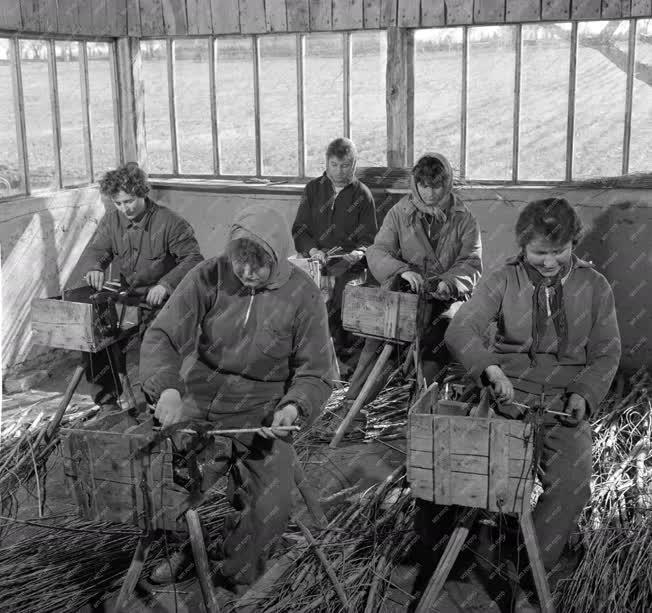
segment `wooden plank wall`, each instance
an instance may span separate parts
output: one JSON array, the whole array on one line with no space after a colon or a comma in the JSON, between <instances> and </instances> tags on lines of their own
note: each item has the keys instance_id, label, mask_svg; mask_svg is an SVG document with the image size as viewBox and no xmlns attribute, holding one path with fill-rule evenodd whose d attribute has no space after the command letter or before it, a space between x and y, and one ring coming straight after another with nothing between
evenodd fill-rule
<instances>
[{"instance_id":1,"label":"wooden plank wall","mask_svg":"<svg viewBox=\"0 0 652 613\"><path fill-rule=\"evenodd\" d=\"M397 26L407 28L548 21L618 19L633 17L652 17L652 0L0 0L0 30L97 36L163 36L243 34L274 32L289 32L376 29Z\"/></svg>"}]
</instances>

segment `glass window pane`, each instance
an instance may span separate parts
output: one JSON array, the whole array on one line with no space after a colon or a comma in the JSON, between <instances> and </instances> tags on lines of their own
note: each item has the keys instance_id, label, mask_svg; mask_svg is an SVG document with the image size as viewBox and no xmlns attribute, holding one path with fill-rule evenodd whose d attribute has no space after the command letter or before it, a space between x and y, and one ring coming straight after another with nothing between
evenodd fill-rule
<instances>
[{"instance_id":1,"label":"glass window pane","mask_svg":"<svg viewBox=\"0 0 652 613\"><path fill-rule=\"evenodd\" d=\"M415 35L414 136L414 156L415 162L424 152L433 151L443 153L455 169L459 170L460 152L462 72L463 50L463 28L442 28L436 29L417 30Z\"/></svg>"},{"instance_id":2,"label":"glass window pane","mask_svg":"<svg viewBox=\"0 0 652 613\"><path fill-rule=\"evenodd\" d=\"M343 136L343 39L341 33L335 34L309 34L305 40L304 83L304 118L306 149L306 176L317 176L323 172L325 161L324 157L327 146L333 139Z\"/></svg>"},{"instance_id":3,"label":"glass window pane","mask_svg":"<svg viewBox=\"0 0 652 613\"><path fill-rule=\"evenodd\" d=\"M26 131L27 148L31 190L35 190L59 187L56 183L50 94L50 84L48 66L48 45L46 41L40 40L19 40L20 48Z\"/></svg>"},{"instance_id":4,"label":"glass window pane","mask_svg":"<svg viewBox=\"0 0 652 613\"><path fill-rule=\"evenodd\" d=\"M262 153L262 173L269 175L298 175L297 83L296 64L296 38L293 34L279 36L265 36L260 39L260 106Z\"/></svg>"},{"instance_id":5,"label":"glass window pane","mask_svg":"<svg viewBox=\"0 0 652 613\"><path fill-rule=\"evenodd\" d=\"M630 151L629 172L652 172L652 68L652 19L638 21L637 28L636 51L636 62L643 66L648 66L647 70L635 71L635 77L633 83L633 96L631 140Z\"/></svg>"},{"instance_id":6,"label":"glass window pane","mask_svg":"<svg viewBox=\"0 0 652 613\"><path fill-rule=\"evenodd\" d=\"M514 90L515 54L514 39L517 29L512 26L469 27L468 109L467 114L467 177L474 179L511 180L512 164Z\"/></svg>"},{"instance_id":7,"label":"glass window pane","mask_svg":"<svg viewBox=\"0 0 652 613\"><path fill-rule=\"evenodd\" d=\"M378 32L355 32L351 35L352 57L350 72L351 80L351 137L356 144L359 156L358 166L387 166L387 138L385 94L386 90L386 76L387 44L386 31Z\"/></svg>"},{"instance_id":8,"label":"glass window pane","mask_svg":"<svg viewBox=\"0 0 652 613\"><path fill-rule=\"evenodd\" d=\"M175 75L175 103L177 132L179 172L190 174L213 174L213 148L211 122L209 70L209 42L207 38L200 39L182 39L174 41Z\"/></svg>"},{"instance_id":9,"label":"glass window pane","mask_svg":"<svg viewBox=\"0 0 652 613\"><path fill-rule=\"evenodd\" d=\"M217 38L215 50L216 92L218 123L220 174L231 175L256 175L255 147L253 49L253 40L249 37Z\"/></svg>"},{"instance_id":10,"label":"glass window pane","mask_svg":"<svg viewBox=\"0 0 652 613\"><path fill-rule=\"evenodd\" d=\"M142 58L142 68L145 96L145 119L146 141L148 160L148 172L153 173L171 174L172 170L171 135L169 116L169 104L167 66L167 52L165 40L144 40L140 42Z\"/></svg>"},{"instance_id":11,"label":"glass window pane","mask_svg":"<svg viewBox=\"0 0 652 613\"><path fill-rule=\"evenodd\" d=\"M55 41L55 47L60 114L61 154L62 178L64 186L73 185L90 181L90 172L87 166L81 92L81 72L80 43L75 41Z\"/></svg>"},{"instance_id":12,"label":"glass window pane","mask_svg":"<svg viewBox=\"0 0 652 613\"><path fill-rule=\"evenodd\" d=\"M0 198L24 192L22 160L19 158L16 125L17 120L14 96L14 81L12 63L12 43L7 39L0 39L0 108L4 110L0 115Z\"/></svg>"},{"instance_id":13,"label":"glass window pane","mask_svg":"<svg viewBox=\"0 0 652 613\"><path fill-rule=\"evenodd\" d=\"M522 28L521 97L519 136L519 155L518 178L522 180L564 180L566 164L566 143L570 54L570 24L524 24Z\"/></svg>"},{"instance_id":14,"label":"glass window pane","mask_svg":"<svg viewBox=\"0 0 652 613\"><path fill-rule=\"evenodd\" d=\"M573 178L620 175L622 171L622 161L626 87L626 72L619 65L627 66L628 22L621 22L617 29L607 41L597 40L600 35L612 22L587 22L578 24L578 37L573 174Z\"/></svg>"},{"instance_id":15,"label":"glass window pane","mask_svg":"<svg viewBox=\"0 0 652 613\"><path fill-rule=\"evenodd\" d=\"M116 167L118 162L116 158L115 135L116 118L114 116L113 88L114 86L111 69L112 53L112 44L103 42L87 42L90 118L92 141L93 165L95 178L99 178L107 171Z\"/></svg>"}]
</instances>

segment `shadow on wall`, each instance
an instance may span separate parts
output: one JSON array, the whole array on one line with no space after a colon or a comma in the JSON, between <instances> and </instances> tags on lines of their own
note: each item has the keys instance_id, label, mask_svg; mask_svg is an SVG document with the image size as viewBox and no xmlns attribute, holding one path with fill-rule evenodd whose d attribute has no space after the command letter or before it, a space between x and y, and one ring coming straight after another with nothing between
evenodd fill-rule
<instances>
[{"instance_id":1,"label":"shadow on wall","mask_svg":"<svg viewBox=\"0 0 652 613\"><path fill-rule=\"evenodd\" d=\"M64 192L45 197L29 198L13 202L3 210L3 214L0 218L0 235L3 251L2 265L3 283L2 293L3 309L3 367L7 368L45 352L47 348L31 345L30 305L33 298L60 295L62 287L70 283L81 285L73 282L77 276L80 257L96 226L97 217L102 215L96 207L98 199L96 190L82 189Z\"/></svg>"},{"instance_id":2,"label":"shadow on wall","mask_svg":"<svg viewBox=\"0 0 652 613\"><path fill-rule=\"evenodd\" d=\"M578 256L589 261L610 280L614 293L623 347L621 363L626 370L635 370L641 366L649 368L652 361L652 347L649 342L652 331L652 284L650 272L652 261L652 248L649 231L652 226L652 209L638 205L630 201L615 202L593 218L591 227L578 246L576 251Z\"/></svg>"}]
</instances>

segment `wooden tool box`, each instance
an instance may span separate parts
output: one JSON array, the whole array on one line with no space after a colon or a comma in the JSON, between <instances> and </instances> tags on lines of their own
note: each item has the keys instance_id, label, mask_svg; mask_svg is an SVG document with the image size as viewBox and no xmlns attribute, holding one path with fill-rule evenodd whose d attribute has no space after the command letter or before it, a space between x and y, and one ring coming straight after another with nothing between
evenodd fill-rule
<instances>
[{"instance_id":1,"label":"wooden tool box","mask_svg":"<svg viewBox=\"0 0 652 613\"><path fill-rule=\"evenodd\" d=\"M534 482L533 469L533 425L521 421L492 417L472 417L468 415L471 405L457 401L439 400L437 387L434 383L410 410L408 416L408 458L407 474L412 493L416 497L443 505L454 505L506 512L521 512L524 505L529 505ZM486 395L481 402L488 402Z\"/></svg>"},{"instance_id":2,"label":"wooden tool box","mask_svg":"<svg viewBox=\"0 0 652 613\"><path fill-rule=\"evenodd\" d=\"M150 421L135 426L125 417L117 423L111 419L122 415L109 415L91 428L75 429L62 429L64 457L64 474L77 503L80 516L89 521L107 521L135 525L147 530L147 518L151 518L151 529L180 530L178 520L189 507L189 491L173 482L173 451L169 439L154 435Z\"/></svg>"},{"instance_id":3,"label":"wooden tool box","mask_svg":"<svg viewBox=\"0 0 652 613\"><path fill-rule=\"evenodd\" d=\"M138 307L108 302L99 306L91 302L90 295L95 291L88 287L83 287L67 291L64 297L39 298L33 299L31 305L32 339L34 343L51 347L95 353L116 341L111 327L118 322L120 332L124 332L138 325Z\"/></svg>"},{"instance_id":4,"label":"wooden tool box","mask_svg":"<svg viewBox=\"0 0 652 613\"><path fill-rule=\"evenodd\" d=\"M347 285L343 295L342 318L344 329L358 335L389 341L413 342L428 320L429 307L427 303L416 294L392 291L375 287L371 287Z\"/></svg>"}]
</instances>

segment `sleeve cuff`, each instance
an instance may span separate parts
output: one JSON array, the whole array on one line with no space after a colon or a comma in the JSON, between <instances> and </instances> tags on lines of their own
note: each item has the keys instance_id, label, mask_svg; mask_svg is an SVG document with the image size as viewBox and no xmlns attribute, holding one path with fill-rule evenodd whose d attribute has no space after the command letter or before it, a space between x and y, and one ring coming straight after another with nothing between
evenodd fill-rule
<instances>
[{"instance_id":1,"label":"sleeve cuff","mask_svg":"<svg viewBox=\"0 0 652 613\"><path fill-rule=\"evenodd\" d=\"M180 394L183 397L185 393L185 386L183 380L177 375L163 372L157 374L144 382L142 385L143 390L150 398L156 402L165 389L176 389Z\"/></svg>"},{"instance_id":2,"label":"sleeve cuff","mask_svg":"<svg viewBox=\"0 0 652 613\"><path fill-rule=\"evenodd\" d=\"M582 383L576 382L569 385L566 389L566 393L569 395L574 393L580 395L585 399L587 407L587 415L594 414L597 409L597 402L589 387Z\"/></svg>"}]
</instances>

